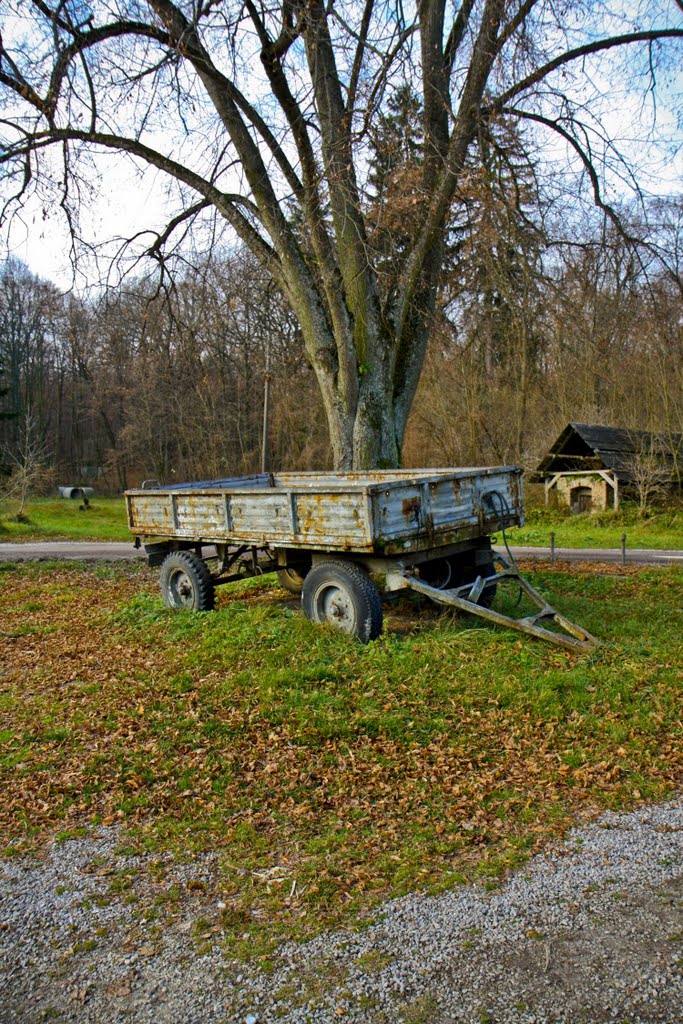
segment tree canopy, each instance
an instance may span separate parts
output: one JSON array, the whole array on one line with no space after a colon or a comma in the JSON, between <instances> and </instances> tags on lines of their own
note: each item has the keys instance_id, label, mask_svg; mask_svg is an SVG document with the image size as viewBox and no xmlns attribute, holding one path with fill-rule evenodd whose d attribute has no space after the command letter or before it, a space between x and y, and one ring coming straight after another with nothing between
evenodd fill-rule
<instances>
[{"instance_id":1,"label":"tree canopy","mask_svg":"<svg viewBox=\"0 0 683 1024\"><path fill-rule=\"evenodd\" d=\"M422 0L413 5L375 0L346 4L291 0L270 4L257 0L117 0L89 5L80 0L25 0L5 15L0 46L0 80L4 109L0 158L5 180L5 216L21 208L32 189L60 204L76 230L78 204L90 180L93 153L113 149L161 172L173 186L174 214L144 245L162 268L178 239L211 216L225 222L271 273L296 316L326 412L336 468L398 465L409 413L421 374L451 227L469 201L477 170L508 159L510 131L523 143L529 171L551 136L559 159L573 165L575 187L584 189L615 223L619 215L609 200L608 170L632 175L627 155L615 146L614 106L617 99L646 120L661 80L683 36L683 0L630 5L594 0L557 5L549 0ZM402 201L396 247L391 251L391 220L378 213L378 204ZM383 142L400 148L377 162Z\"/></svg>"}]
</instances>

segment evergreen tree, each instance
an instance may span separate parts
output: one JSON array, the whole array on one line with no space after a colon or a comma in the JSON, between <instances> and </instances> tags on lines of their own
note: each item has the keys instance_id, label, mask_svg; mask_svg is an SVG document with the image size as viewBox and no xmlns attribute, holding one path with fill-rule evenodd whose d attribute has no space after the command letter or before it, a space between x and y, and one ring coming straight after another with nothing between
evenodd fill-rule
<instances>
[{"instance_id":1,"label":"evergreen tree","mask_svg":"<svg viewBox=\"0 0 683 1024\"><path fill-rule=\"evenodd\" d=\"M421 100L409 84L403 84L388 100L386 113L381 114L370 139L371 169L368 178L370 189L367 217L370 245L376 254L380 283L383 287L383 299L390 299L397 284L403 259L418 232L424 197L420 187L420 169L422 162L423 145L421 124L422 108Z\"/></svg>"},{"instance_id":2,"label":"evergreen tree","mask_svg":"<svg viewBox=\"0 0 683 1024\"><path fill-rule=\"evenodd\" d=\"M406 83L399 87L387 102L388 112L380 115L371 137L372 166L368 179L373 191L373 202L381 203L391 196L392 177L398 170L411 164L420 164L422 149L421 118L421 101L410 85Z\"/></svg>"}]
</instances>

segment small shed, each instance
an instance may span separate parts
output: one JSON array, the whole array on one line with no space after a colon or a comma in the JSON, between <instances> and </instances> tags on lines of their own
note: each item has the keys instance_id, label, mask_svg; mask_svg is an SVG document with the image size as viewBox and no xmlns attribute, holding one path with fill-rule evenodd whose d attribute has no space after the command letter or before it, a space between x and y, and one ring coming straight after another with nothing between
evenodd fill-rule
<instances>
[{"instance_id":1,"label":"small shed","mask_svg":"<svg viewBox=\"0 0 683 1024\"><path fill-rule=\"evenodd\" d=\"M532 474L531 481L544 483L546 505L551 492L555 492L563 503L569 504L574 513L619 507L620 496L637 491L647 473L657 477L659 483L672 489L677 479L677 469L683 459L682 441L683 435L658 433L592 424L569 423Z\"/></svg>"}]
</instances>

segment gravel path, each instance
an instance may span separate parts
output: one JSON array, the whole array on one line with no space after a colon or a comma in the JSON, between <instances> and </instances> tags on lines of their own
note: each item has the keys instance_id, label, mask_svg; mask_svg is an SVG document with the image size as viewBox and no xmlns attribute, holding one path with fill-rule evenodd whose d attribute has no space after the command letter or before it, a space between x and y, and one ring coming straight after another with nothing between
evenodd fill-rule
<instances>
[{"instance_id":1,"label":"gravel path","mask_svg":"<svg viewBox=\"0 0 683 1024\"><path fill-rule=\"evenodd\" d=\"M43 859L8 859L0 864L0 1021L9 1024L54 1020L82 1024L155 1021L161 1024L254 1024L352 1021L373 1024L444 1024L450 1022L517 1024L629 1022L675 1024L683 1023L683 799L623 815L607 814L593 824L573 830L566 839L532 860L500 888L464 887L436 897L414 895L385 904L370 927L358 932L325 933L309 943L280 946L269 974L225 958L221 951L221 931L226 909L221 899L215 856L180 865L170 858L151 864L118 851L116 830L105 829L53 846Z\"/></svg>"}]
</instances>

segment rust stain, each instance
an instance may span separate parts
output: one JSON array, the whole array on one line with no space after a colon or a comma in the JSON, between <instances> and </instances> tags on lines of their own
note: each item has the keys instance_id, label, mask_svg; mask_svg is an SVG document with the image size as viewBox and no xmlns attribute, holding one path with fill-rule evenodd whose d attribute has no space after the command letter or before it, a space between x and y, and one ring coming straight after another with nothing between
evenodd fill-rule
<instances>
[{"instance_id":1,"label":"rust stain","mask_svg":"<svg viewBox=\"0 0 683 1024\"><path fill-rule=\"evenodd\" d=\"M404 516L417 518L421 509L422 503L421 499L419 497L405 498L402 503L402 512Z\"/></svg>"},{"instance_id":2,"label":"rust stain","mask_svg":"<svg viewBox=\"0 0 683 1024\"><path fill-rule=\"evenodd\" d=\"M425 530L429 544L433 544L435 539L435 529L433 516L430 514L426 516L425 525Z\"/></svg>"}]
</instances>

